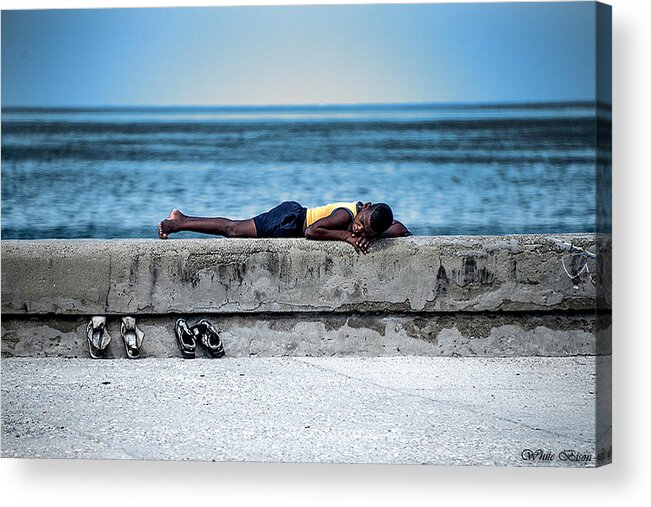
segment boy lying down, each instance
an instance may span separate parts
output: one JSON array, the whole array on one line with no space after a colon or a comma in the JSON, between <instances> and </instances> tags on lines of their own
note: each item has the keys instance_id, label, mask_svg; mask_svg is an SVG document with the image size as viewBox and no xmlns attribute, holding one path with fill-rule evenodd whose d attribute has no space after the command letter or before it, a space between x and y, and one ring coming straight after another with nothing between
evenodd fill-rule
<instances>
[{"instance_id":1,"label":"boy lying down","mask_svg":"<svg viewBox=\"0 0 651 507\"><path fill-rule=\"evenodd\" d=\"M189 231L224 236L230 238L280 238L303 237L315 240L335 240L344 241L352 245L358 253L367 253L372 242L380 237L396 237L407 236L411 234L403 224L393 219L392 209L384 203L338 202L312 208L306 208L294 201L285 201L268 211L250 219L236 220L220 217L211 218L186 216L176 208L158 226L158 234L161 239L167 239L170 234L182 231Z\"/></svg>"}]
</instances>

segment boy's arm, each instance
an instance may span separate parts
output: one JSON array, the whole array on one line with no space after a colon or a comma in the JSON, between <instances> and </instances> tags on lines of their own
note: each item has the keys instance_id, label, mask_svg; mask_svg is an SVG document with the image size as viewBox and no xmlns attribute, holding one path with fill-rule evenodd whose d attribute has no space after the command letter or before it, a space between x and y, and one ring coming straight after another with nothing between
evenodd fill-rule
<instances>
[{"instance_id":1,"label":"boy's arm","mask_svg":"<svg viewBox=\"0 0 651 507\"><path fill-rule=\"evenodd\" d=\"M345 209L338 209L329 216L318 220L308 227L305 231L305 237L314 240L332 240L345 241L354 246L358 253L366 253L366 249L362 248L356 244L361 238L352 236L352 232L347 230L350 225L352 220L350 215Z\"/></svg>"},{"instance_id":2,"label":"boy's arm","mask_svg":"<svg viewBox=\"0 0 651 507\"><path fill-rule=\"evenodd\" d=\"M391 226L380 236L381 238L392 237L401 237L413 235L401 222L394 220Z\"/></svg>"}]
</instances>

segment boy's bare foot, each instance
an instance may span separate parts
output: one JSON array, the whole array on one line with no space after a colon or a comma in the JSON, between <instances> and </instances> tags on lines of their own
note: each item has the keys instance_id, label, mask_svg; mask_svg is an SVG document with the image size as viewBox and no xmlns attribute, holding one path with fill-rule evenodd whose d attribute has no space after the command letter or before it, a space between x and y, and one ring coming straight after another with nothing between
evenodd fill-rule
<instances>
[{"instance_id":1,"label":"boy's bare foot","mask_svg":"<svg viewBox=\"0 0 651 507\"><path fill-rule=\"evenodd\" d=\"M172 222L171 220L166 219L161 221L158 225L158 234L160 239L168 239L170 233L174 232Z\"/></svg>"},{"instance_id":2,"label":"boy's bare foot","mask_svg":"<svg viewBox=\"0 0 651 507\"><path fill-rule=\"evenodd\" d=\"M188 217L185 215L179 210L175 208L170 213L168 217L168 220L182 220Z\"/></svg>"},{"instance_id":3,"label":"boy's bare foot","mask_svg":"<svg viewBox=\"0 0 651 507\"><path fill-rule=\"evenodd\" d=\"M173 209L170 213L167 219L161 221L158 225L158 234L160 239L168 239L169 234L176 232L180 229L180 223L188 217L182 213L177 209Z\"/></svg>"}]
</instances>

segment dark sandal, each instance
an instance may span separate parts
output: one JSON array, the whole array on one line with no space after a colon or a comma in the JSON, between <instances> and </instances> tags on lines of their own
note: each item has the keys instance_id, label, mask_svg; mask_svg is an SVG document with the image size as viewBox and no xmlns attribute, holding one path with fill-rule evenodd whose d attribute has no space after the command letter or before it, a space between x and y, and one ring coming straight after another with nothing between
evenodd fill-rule
<instances>
[{"instance_id":1,"label":"dark sandal","mask_svg":"<svg viewBox=\"0 0 651 507\"><path fill-rule=\"evenodd\" d=\"M175 324L175 333L177 342L183 358L190 359L195 358L196 344L195 334L193 332L190 328L186 320L182 318L178 318Z\"/></svg>"},{"instance_id":2,"label":"dark sandal","mask_svg":"<svg viewBox=\"0 0 651 507\"><path fill-rule=\"evenodd\" d=\"M202 319L194 326L191 329L194 334L212 357L216 359L225 355L223 345L218 333L212 324L207 319Z\"/></svg>"}]
</instances>

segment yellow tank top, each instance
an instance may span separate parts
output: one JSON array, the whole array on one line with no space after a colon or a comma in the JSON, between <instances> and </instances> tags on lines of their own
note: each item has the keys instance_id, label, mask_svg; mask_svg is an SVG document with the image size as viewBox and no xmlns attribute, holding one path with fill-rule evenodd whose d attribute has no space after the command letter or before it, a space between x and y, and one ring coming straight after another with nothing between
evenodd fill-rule
<instances>
[{"instance_id":1,"label":"yellow tank top","mask_svg":"<svg viewBox=\"0 0 651 507\"><path fill-rule=\"evenodd\" d=\"M318 207L310 208L307 209L306 218L306 227L308 227L318 220L329 216L336 210L340 208L347 209L351 214L353 220L357 214L357 201L353 202L337 202Z\"/></svg>"}]
</instances>

